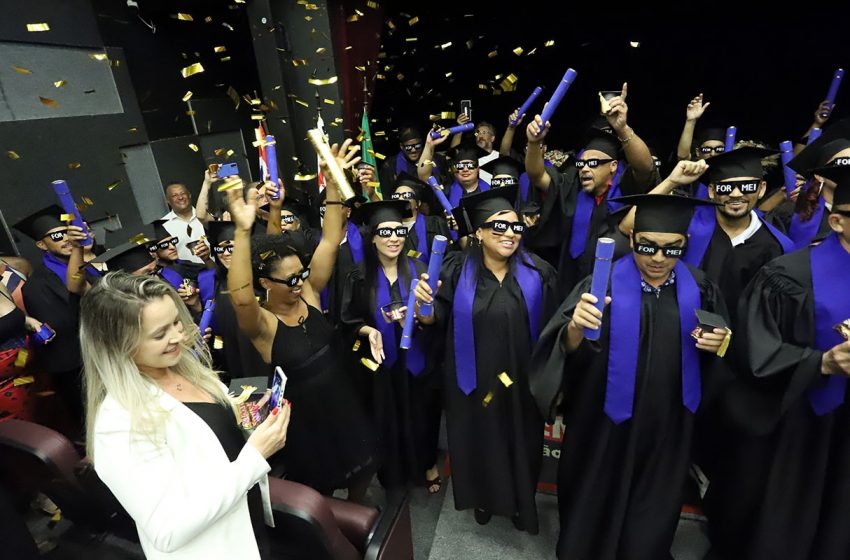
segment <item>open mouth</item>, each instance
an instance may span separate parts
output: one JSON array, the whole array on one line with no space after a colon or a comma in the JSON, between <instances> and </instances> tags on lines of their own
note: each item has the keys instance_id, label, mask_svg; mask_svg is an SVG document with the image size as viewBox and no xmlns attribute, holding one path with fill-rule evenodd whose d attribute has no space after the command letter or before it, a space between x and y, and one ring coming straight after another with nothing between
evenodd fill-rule
<instances>
[{"instance_id":1,"label":"open mouth","mask_svg":"<svg viewBox=\"0 0 850 560\"><path fill-rule=\"evenodd\" d=\"M173 346L169 346L163 354L168 355L176 355L180 350L180 346L178 345L171 345Z\"/></svg>"}]
</instances>

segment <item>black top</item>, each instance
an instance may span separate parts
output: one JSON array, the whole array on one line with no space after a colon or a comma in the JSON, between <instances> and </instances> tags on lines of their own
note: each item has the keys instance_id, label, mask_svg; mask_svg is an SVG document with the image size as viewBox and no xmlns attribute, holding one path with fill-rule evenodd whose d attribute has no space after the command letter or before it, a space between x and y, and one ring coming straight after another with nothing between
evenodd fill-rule
<instances>
[{"instance_id":1,"label":"black top","mask_svg":"<svg viewBox=\"0 0 850 560\"><path fill-rule=\"evenodd\" d=\"M54 373L64 372L80 368L82 363L79 339L79 296L69 293L62 280L55 274L44 266L38 266L22 288L24 304L30 315L42 322L48 324L56 333L55 338L48 344L40 348L34 355L33 367L38 370Z\"/></svg>"},{"instance_id":2,"label":"black top","mask_svg":"<svg viewBox=\"0 0 850 560\"><path fill-rule=\"evenodd\" d=\"M0 349L5 349L11 343L15 342L17 339L25 334L25 315L21 310L16 307L1 317L0 318Z\"/></svg>"},{"instance_id":3,"label":"black top","mask_svg":"<svg viewBox=\"0 0 850 560\"><path fill-rule=\"evenodd\" d=\"M277 329L285 329L285 337L286 343L275 346L275 365L296 366L304 363L318 351L332 343L333 327L324 317L321 312L305 302L308 310L307 317L296 326L290 326L280 321Z\"/></svg>"}]
</instances>

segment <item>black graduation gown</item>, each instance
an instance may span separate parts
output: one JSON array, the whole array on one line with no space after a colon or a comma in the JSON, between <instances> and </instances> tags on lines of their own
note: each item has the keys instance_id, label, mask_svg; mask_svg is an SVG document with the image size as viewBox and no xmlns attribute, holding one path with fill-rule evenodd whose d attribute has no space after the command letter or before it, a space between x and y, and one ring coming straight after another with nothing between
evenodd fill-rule
<instances>
[{"instance_id":1,"label":"black graduation gown","mask_svg":"<svg viewBox=\"0 0 850 560\"><path fill-rule=\"evenodd\" d=\"M339 247L333 272L326 287L326 315L330 323L335 326L339 325L340 319L340 311L342 296L347 277L351 270L355 265L354 258L349 244L347 241Z\"/></svg>"},{"instance_id":2,"label":"black graduation gown","mask_svg":"<svg viewBox=\"0 0 850 560\"><path fill-rule=\"evenodd\" d=\"M449 242L446 249L448 251L454 248L451 236L451 231L446 220L438 216L423 216L425 219L426 239L426 243L429 253L432 246L433 240L436 235L441 235L447 238ZM403 254L408 254L408 251L417 251L418 239L415 228L411 226L405 242Z\"/></svg>"},{"instance_id":3,"label":"black graduation gown","mask_svg":"<svg viewBox=\"0 0 850 560\"><path fill-rule=\"evenodd\" d=\"M850 557L850 533L846 526L850 513L850 400L830 414L815 416L805 392L820 376L822 353L815 348L814 305L809 248L774 259L760 271L741 298L739 336L735 349L751 366L738 377L722 398L728 424L728 447L709 486L706 502L713 552L723 560L845 560Z\"/></svg>"},{"instance_id":4,"label":"black graduation gown","mask_svg":"<svg viewBox=\"0 0 850 560\"><path fill-rule=\"evenodd\" d=\"M796 209L796 205L790 201L787 201L766 214L765 218L784 232L790 232L792 220ZM829 212L825 210L822 214L814 240L822 240L832 232L828 222ZM823 205L823 199L819 202Z\"/></svg>"},{"instance_id":5,"label":"black graduation gown","mask_svg":"<svg viewBox=\"0 0 850 560\"><path fill-rule=\"evenodd\" d=\"M431 329L422 326L416 335L422 337L426 359L425 369L416 377L405 368L405 351L398 348L398 357L392 368L382 365L374 372L361 365L355 367L368 380L372 394L367 399L377 432L379 449L383 458L383 465L379 470L379 479L385 488L398 488L413 484L421 485L425 483L425 471L436 464L440 417L440 410L437 390L439 381L434 371L433 354L430 350ZM364 324L375 327L372 287L367 285L362 264L352 268L346 278L341 305L341 319L351 341L360 340L358 357L372 359L369 340L356 334ZM399 282L404 281L401 276L390 287L391 300L401 300ZM410 258L418 275L426 271L425 264ZM401 342L402 328L397 322L395 326L396 345ZM385 348L390 342L384 339Z\"/></svg>"},{"instance_id":6,"label":"black graduation gown","mask_svg":"<svg viewBox=\"0 0 850 560\"><path fill-rule=\"evenodd\" d=\"M444 390L449 453L451 459L455 507L459 510L475 508L506 517L517 516L525 529L536 533L538 526L535 493L542 457L543 419L537 410L528 386L528 368L532 348L526 304L519 286L510 271L501 284L489 270L481 267L473 305L473 318L477 379L476 389L468 395L459 389L455 365L454 320L452 311L455 291L467 252L455 252L446 256L441 275L442 283L434 307L439 328L444 330L446 338ZM555 304L555 272L550 265L535 255L528 253L534 265L540 270L543 290L540 325L545 325ZM498 376L505 371L514 384L506 388ZM488 404L483 404L487 394L493 394Z\"/></svg>"},{"instance_id":7,"label":"black graduation gown","mask_svg":"<svg viewBox=\"0 0 850 560\"><path fill-rule=\"evenodd\" d=\"M543 331L533 357L532 389L542 412L549 414L559 384L564 398L562 405L566 429L559 464L558 493L561 528L557 552L560 559L641 560L668 558L683 499L682 490L689 468L694 415L683 406L681 374L679 311L675 285L662 288L659 298L651 293L642 293L641 308L635 310L635 319L640 318L640 357L637 365L633 416L617 426L604 413L608 361L610 313L605 312L600 340L595 345L585 340L573 355L562 352L563 333L582 294L590 291L591 277L578 284ZM721 359L700 351L702 383L701 408L716 395L716 383L727 376ZM701 293L702 309L726 316L726 309L718 288L700 270L689 267Z\"/></svg>"}]
</instances>

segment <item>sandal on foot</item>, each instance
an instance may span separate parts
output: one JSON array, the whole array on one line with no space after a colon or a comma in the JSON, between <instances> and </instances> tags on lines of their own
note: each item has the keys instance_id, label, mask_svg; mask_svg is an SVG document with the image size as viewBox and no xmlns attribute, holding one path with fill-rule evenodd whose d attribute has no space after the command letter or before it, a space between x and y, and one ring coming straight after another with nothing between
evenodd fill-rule
<instances>
[{"instance_id":1,"label":"sandal on foot","mask_svg":"<svg viewBox=\"0 0 850 560\"><path fill-rule=\"evenodd\" d=\"M429 494L433 495L438 493L441 491L442 483L442 479L438 474L435 478L431 479L426 479L426 486ZM435 486L437 488L432 490Z\"/></svg>"}]
</instances>

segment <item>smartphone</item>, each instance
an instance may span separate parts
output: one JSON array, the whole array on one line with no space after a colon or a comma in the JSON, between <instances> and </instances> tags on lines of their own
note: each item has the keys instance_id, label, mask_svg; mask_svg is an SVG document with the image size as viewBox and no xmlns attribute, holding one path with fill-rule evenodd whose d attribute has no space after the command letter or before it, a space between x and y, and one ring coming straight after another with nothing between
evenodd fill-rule
<instances>
[{"instance_id":1,"label":"smartphone","mask_svg":"<svg viewBox=\"0 0 850 560\"><path fill-rule=\"evenodd\" d=\"M217 176L222 179L230 176L239 175L238 167L236 163L228 163L219 165L217 172Z\"/></svg>"},{"instance_id":2,"label":"smartphone","mask_svg":"<svg viewBox=\"0 0 850 560\"><path fill-rule=\"evenodd\" d=\"M461 100L460 105L462 114L465 114L470 120L472 119L471 115L472 105L471 100Z\"/></svg>"},{"instance_id":3,"label":"smartphone","mask_svg":"<svg viewBox=\"0 0 850 560\"><path fill-rule=\"evenodd\" d=\"M282 405L286 386L287 378L280 366L276 366L273 376L271 393L269 401L269 409L270 411L280 407Z\"/></svg>"}]
</instances>

